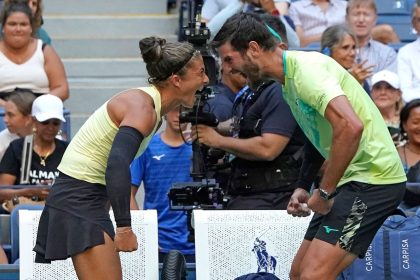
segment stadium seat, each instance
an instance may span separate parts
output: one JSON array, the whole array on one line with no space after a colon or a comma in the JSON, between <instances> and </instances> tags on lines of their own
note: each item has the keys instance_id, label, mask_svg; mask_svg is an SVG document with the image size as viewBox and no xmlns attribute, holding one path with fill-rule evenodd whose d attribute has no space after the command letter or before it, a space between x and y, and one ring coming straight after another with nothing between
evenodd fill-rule
<instances>
[{"instance_id":1,"label":"stadium seat","mask_svg":"<svg viewBox=\"0 0 420 280\"><path fill-rule=\"evenodd\" d=\"M398 35L402 43L403 42L410 42L416 40L417 36L412 26L411 21L411 15L379 15L378 19L378 23L383 23L390 24Z\"/></svg>"},{"instance_id":2,"label":"stadium seat","mask_svg":"<svg viewBox=\"0 0 420 280\"><path fill-rule=\"evenodd\" d=\"M411 10L415 2L415 0L376 0L377 11L378 15L411 15Z\"/></svg>"},{"instance_id":3,"label":"stadium seat","mask_svg":"<svg viewBox=\"0 0 420 280\"><path fill-rule=\"evenodd\" d=\"M159 279L158 246L158 238L157 215L156 210L139 210L137 211L131 211L132 227L137 236L139 247L135 252L121 252L120 255L124 280L140 280ZM22 210L20 216L20 279L37 279L60 280L64 279L69 280L78 280L70 258L66 260L55 261L48 265L36 263L34 263L35 253L31 250L36 239L39 220L41 213L40 211L30 211ZM111 210L111 220L114 220Z\"/></svg>"},{"instance_id":4,"label":"stadium seat","mask_svg":"<svg viewBox=\"0 0 420 280\"><path fill-rule=\"evenodd\" d=\"M289 279L288 275L293 258L297 251L305 233L311 217L301 218L294 218L284 210L194 210L193 214L195 234L196 256L196 278L202 280L230 280L246 274L264 271L274 274L281 279Z\"/></svg>"},{"instance_id":5,"label":"stadium seat","mask_svg":"<svg viewBox=\"0 0 420 280\"><path fill-rule=\"evenodd\" d=\"M11 243L11 258L8 262L13 263L19 258L19 210L42 210L44 206L42 205L37 205L24 204L20 205L17 205L13 210L10 215L10 221Z\"/></svg>"}]
</instances>

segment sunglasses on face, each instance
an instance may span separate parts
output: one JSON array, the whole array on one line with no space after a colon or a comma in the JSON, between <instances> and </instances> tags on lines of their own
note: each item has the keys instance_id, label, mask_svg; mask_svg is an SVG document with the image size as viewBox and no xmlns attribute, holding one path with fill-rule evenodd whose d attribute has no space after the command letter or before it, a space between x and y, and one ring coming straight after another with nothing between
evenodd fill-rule
<instances>
[{"instance_id":1,"label":"sunglasses on face","mask_svg":"<svg viewBox=\"0 0 420 280\"><path fill-rule=\"evenodd\" d=\"M58 126L62 123L61 122L60 120L49 119L51 120L45 120L47 121L40 122L40 124L45 125L50 125L50 124L54 126Z\"/></svg>"}]
</instances>

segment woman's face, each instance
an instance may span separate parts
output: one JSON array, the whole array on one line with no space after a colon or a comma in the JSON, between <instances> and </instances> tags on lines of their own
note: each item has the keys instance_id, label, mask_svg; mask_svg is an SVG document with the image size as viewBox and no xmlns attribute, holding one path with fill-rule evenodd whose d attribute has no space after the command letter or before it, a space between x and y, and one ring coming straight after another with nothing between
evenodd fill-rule
<instances>
[{"instance_id":1,"label":"woman's face","mask_svg":"<svg viewBox=\"0 0 420 280\"><path fill-rule=\"evenodd\" d=\"M420 146L420 107L416 107L412 109L411 110L407 120L403 125L403 127L407 134L408 139L411 144Z\"/></svg>"},{"instance_id":2,"label":"woman's face","mask_svg":"<svg viewBox=\"0 0 420 280\"><path fill-rule=\"evenodd\" d=\"M192 108L194 104L195 100L195 95L197 91L202 90L204 86L208 84L209 80L205 72L205 68L202 56L200 56L193 59L190 66L184 75L180 77L181 81L180 86L181 91L183 92L182 95L181 105L188 108Z\"/></svg>"},{"instance_id":3,"label":"woman's face","mask_svg":"<svg viewBox=\"0 0 420 280\"><path fill-rule=\"evenodd\" d=\"M9 15L5 22L5 24L3 27L4 41L12 47L19 48L24 46L29 43L31 37L32 31L31 22L29 17L25 13L21 12L14 12Z\"/></svg>"},{"instance_id":4,"label":"woman's face","mask_svg":"<svg viewBox=\"0 0 420 280\"><path fill-rule=\"evenodd\" d=\"M41 139L45 142L53 142L58 133L60 129L61 124L61 120L57 119L50 119L42 122L40 122L36 120L34 122L36 130L36 137L42 138Z\"/></svg>"},{"instance_id":5,"label":"woman's face","mask_svg":"<svg viewBox=\"0 0 420 280\"><path fill-rule=\"evenodd\" d=\"M352 36L348 34L346 34L343 38L339 45L331 49L331 57L335 60L342 66L346 69L348 69L352 67L355 61L356 53L356 43Z\"/></svg>"},{"instance_id":6,"label":"woman's face","mask_svg":"<svg viewBox=\"0 0 420 280\"><path fill-rule=\"evenodd\" d=\"M394 88L386 82L382 81L377 83L372 87L371 94L372 99L376 105L380 110L384 110L389 109L396 106L396 102L397 103L400 101L401 97L401 92L397 89Z\"/></svg>"},{"instance_id":7,"label":"woman's face","mask_svg":"<svg viewBox=\"0 0 420 280\"><path fill-rule=\"evenodd\" d=\"M18 134L19 136L23 136L23 131L27 130L27 128L32 122L32 118L30 114L26 116L20 112L15 104L11 101L6 101L4 109L5 111L4 121L8 129L11 133Z\"/></svg>"}]
</instances>

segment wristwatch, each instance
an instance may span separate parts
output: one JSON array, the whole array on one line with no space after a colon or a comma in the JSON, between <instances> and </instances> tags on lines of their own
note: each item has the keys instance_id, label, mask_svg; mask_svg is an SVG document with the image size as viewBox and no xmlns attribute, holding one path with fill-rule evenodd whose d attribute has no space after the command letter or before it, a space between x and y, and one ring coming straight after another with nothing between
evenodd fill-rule
<instances>
[{"instance_id":1,"label":"wristwatch","mask_svg":"<svg viewBox=\"0 0 420 280\"><path fill-rule=\"evenodd\" d=\"M319 188L319 193L321 198L325 200L329 200L333 198L338 194L337 191L338 190L335 190L331 193L330 193L325 190L321 188Z\"/></svg>"}]
</instances>

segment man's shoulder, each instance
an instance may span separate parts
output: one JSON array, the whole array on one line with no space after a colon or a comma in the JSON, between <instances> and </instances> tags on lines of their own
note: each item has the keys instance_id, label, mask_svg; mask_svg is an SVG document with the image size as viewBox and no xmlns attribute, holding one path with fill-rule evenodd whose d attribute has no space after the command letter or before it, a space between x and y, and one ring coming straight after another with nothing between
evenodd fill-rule
<instances>
[{"instance_id":1,"label":"man's shoulder","mask_svg":"<svg viewBox=\"0 0 420 280\"><path fill-rule=\"evenodd\" d=\"M162 140L161 136L162 132L159 132L155 134L150 141L150 142L147 148L145 149L148 150L149 150L155 146L159 146L163 144L164 142Z\"/></svg>"},{"instance_id":2,"label":"man's shoulder","mask_svg":"<svg viewBox=\"0 0 420 280\"><path fill-rule=\"evenodd\" d=\"M278 97L282 98L282 87L280 83L273 81L271 82L261 90L261 97L259 98L267 98Z\"/></svg>"},{"instance_id":3,"label":"man's shoulder","mask_svg":"<svg viewBox=\"0 0 420 280\"><path fill-rule=\"evenodd\" d=\"M286 75L292 74L294 75L302 69L306 69L304 71L310 70L310 74L316 75L321 72L315 70L321 65L332 64L336 64L336 62L331 58L316 51L286 51ZM305 77L300 77L306 79L307 79L306 75Z\"/></svg>"},{"instance_id":4,"label":"man's shoulder","mask_svg":"<svg viewBox=\"0 0 420 280\"><path fill-rule=\"evenodd\" d=\"M397 52L393 48L389 46L384 44L381 42L374 40L370 40L370 45L373 50L373 51L377 52L378 51L383 52L385 51L395 53Z\"/></svg>"},{"instance_id":5,"label":"man's shoulder","mask_svg":"<svg viewBox=\"0 0 420 280\"><path fill-rule=\"evenodd\" d=\"M300 60L307 61L308 59L313 60L321 60L326 57L326 56L317 51L312 51L292 50L287 50L286 53L286 58L290 57L294 59L295 60Z\"/></svg>"},{"instance_id":6,"label":"man's shoulder","mask_svg":"<svg viewBox=\"0 0 420 280\"><path fill-rule=\"evenodd\" d=\"M23 137L15 139L10 142L10 146L14 148L22 148L23 146L23 142L24 144L25 137Z\"/></svg>"},{"instance_id":7,"label":"man's shoulder","mask_svg":"<svg viewBox=\"0 0 420 280\"><path fill-rule=\"evenodd\" d=\"M13 140L18 139L19 137L18 135L11 133L7 128L1 131L0 132L0 143L2 142L6 142L8 143Z\"/></svg>"},{"instance_id":8,"label":"man's shoulder","mask_svg":"<svg viewBox=\"0 0 420 280\"><path fill-rule=\"evenodd\" d=\"M215 97L222 96L224 96L235 95L235 94L228 86L223 83L220 83L215 86L213 92L214 90Z\"/></svg>"},{"instance_id":9,"label":"man's shoulder","mask_svg":"<svg viewBox=\"0 0 420 280\"><path fill-rule=\"evenodd\" d=\"M406 54L410 53L410 55L416 50L420 50L420 45L418 40L416 40L416 41L408 43L403 46L399 48L398 53L399 57L402 54Z\"/></svg>"}]
</instances>

